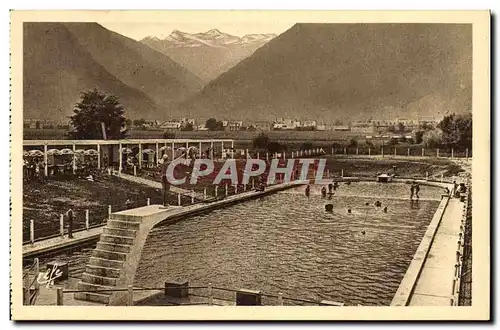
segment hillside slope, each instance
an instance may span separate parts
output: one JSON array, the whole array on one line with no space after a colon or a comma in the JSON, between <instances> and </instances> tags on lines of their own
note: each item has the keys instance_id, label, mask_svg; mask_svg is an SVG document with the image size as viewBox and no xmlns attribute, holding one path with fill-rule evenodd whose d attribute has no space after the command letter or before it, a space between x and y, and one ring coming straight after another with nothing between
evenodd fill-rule
<instances>
[{"instance_id":1,"label":"hillside slope","mask_svg":"<svg viewBox=\"0 0 500 330\"><path fill-rule=\"evenodd\" d=\"M23 41L24 119L41 119L63 120L72 114L73 107L78 100L82 91L94 88L117 95L125 106L127 118L142 118L159 119L168 117L171 102L181 100L200 88L201 81L168 57L149 48L140 43L107 30L94 23L24 23Z\"/></svg>"},{"instance_id":2,"label":"hillside slope","mask_svg":"<svg viewBox=\"0 0 500 330\"><path fill-rule=\"evenodd\" d=\"M438 116L450 112L463 112L471 110L472 70L472 31L470 25L444 24L296 24L290 29L263 46L250 56L208 84L204 89L182 105L183 111L206 118L211 116L228 119L273 119L277 117L286 117L303 119L314 118L332 123L335 119L349 120L380 119L397 117L414 118L421 116Z\"/></svg>"}]
</instances>

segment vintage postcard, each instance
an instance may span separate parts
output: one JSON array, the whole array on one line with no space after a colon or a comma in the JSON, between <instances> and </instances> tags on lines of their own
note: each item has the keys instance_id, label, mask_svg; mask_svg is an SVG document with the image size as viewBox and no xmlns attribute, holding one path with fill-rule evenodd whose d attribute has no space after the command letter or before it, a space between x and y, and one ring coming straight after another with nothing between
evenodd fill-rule
<instances>
[{"instance_id":1,"label":"vintage postcard","mask_svg":"<svg viewBox=\"0 0 500 330\"><path fill-rule=\"evenodd\" d=\"M490 316L490 11L12 11L11 16L11 186L11 311L13 320L488 320Z\"/></svg>"}]
</instances>

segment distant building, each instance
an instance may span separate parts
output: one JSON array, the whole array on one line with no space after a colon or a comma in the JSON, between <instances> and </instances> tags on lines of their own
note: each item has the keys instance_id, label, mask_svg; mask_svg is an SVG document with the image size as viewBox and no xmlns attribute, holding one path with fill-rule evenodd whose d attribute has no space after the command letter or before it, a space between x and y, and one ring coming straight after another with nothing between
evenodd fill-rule
<instances>
[{"instance_id":1,"label":"distant building","mask_svg":"<svg viewBox=\"0 0 500 330\"><path fill-rule=\"evenodd\" d=\"M300 121L296 120L279 118L272 124L272 128L278 130L293 130L301 126Z\"/></svg>"},{"instance_id":2,"label":"distant building","mask_svg":"<svg viewBox=\"0 0 500 330\"><path fill-rule=\"evenodd\" d=\"M336 125L332 127L332 130L337 131L349 131L352 129L347 125Z\"/></svg>"},{"instance_id":3,"label":"distant building","mask_svg":"<svg viewBox=\"0 0 500 330\"><path fill-rule=\"evenodd\" d=\"M375 127L376 127L374 123L370 122L353 122L350 127L350 130L353 132L364 133L374 133L376 132Z\"/></svg>"},{"instance_id":4,"label":"distant building","mask_svg":"<svg viewBox=\"0 0 500 330\"><path fill-rule=\"evenodd\" d=\"M169 121L162 123L159 127L160 129L175 130L180 130L181 126L182 128L182 123L179 121Z\"/></svg>"},{"instance_id":5,"label":"distant building","mask_svg":"<svg viewBox=\"0 0 500 330\"><path fill-rule=\"evenodd\" d=\"M304 121L304 124L303 122L302 127L316 127L316 121L314 120L306 120L308 121Z\"/></svg>"},{"instance_id":6,"label":"distant building","mask_svg":"<svg viewBox=\"0 0 500 330\"><path fill-rule=\"evenodd\" d=\"M271 130L272 124L272 123L265 121L257 121L249 123L248 128L248 129L252 129L250 128L253 127L258 131L267 131Z\"/></svg>"},{"instance_id":7,"label":"distant building","mask_svg":"<svg viewBox=\"0 0 500 330\"><path fill-rule=\"evenodd\" d=\"M232 122L227 122L225 129L229 131L238 131L242 129L243 123L242 121L230 121Z\"/></svg>"}]
</instances>

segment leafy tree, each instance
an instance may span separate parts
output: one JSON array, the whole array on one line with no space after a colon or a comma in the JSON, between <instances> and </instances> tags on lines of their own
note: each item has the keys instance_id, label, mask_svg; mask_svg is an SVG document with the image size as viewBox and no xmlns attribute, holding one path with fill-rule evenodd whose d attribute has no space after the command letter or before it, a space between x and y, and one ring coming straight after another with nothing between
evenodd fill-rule
<instances>
[{"instance_id":1,"label":"leafy tree","mask_svg":"<svg viewBox=\"0 0 500 330\"><path fill-rule=\"evenodd\" d=\"M285 150L286 150L285 146L277 142L273 141L269 143L267 147L268 152L272 153L277 152L281 152Z\"/></svg>"},{"instance_id":2,"label":"leafy tree","mask_svg":"<svg viewBox=\"0 0 500 330\"><path fill-rule=\"evenodd\" d=\"M144 126L146 122L146 120L142 118L141 119L137 119L133 121L133 125L136 127L144 128Z\"/></svg>"},{"instance_id":3,"label":"leafy tree","mask_svg":"<svg viewBox=\"0 0 500 330\"><path fill-rule=\"evenodd\" d=\"M350 141L348 145L348 147L356 148L358 145L358 141L356 139L352 138L351 140L350 138Z\"/></svg>"},{"instance_id":4,"label":"leafy tree","mask_svg":"<svg viewBox=\"0 0 500 330\"><path fill-rule=\"evenodd\" d=\"M421 131L417 131L416 133L415 131L415 144L421 144L423 140L423 133L425 132Z\"/></svg>"},{"instance_id":5,"label":"leafy tree","mask_svg":"<svg viewBox=\"0 0 500 330\"><path fill-rule=\"evenodd\" d=\"M132 120L130 119L126 119L125 124L126 122L127 127L131 126L132 124Z\"/></svg>"},{"instance_id":6,"label":"leafy tree","mask_svg":"<svg viewBox=\"0 0 500 330\"><path fill-rule=\"evenodd\" d=\"M36 121L35 123L35 127L36 129L40 129L41 128L41 124L40 121Z\"/></svg>"},{"instance_id":7,"label":"leafy tree","mask_svg":"<svg viewBox=\"0 0 500 330\"><path fill-rule=\"evenodd\" d=\"M423 136L423 141L424 143L427 148L439 148L442 144L442 131L438 129L427 131L426 131Z\"/></svg>"},{"instance_id":8,"label":"leafy tree","mask_svg":"<svg viewBox=\"0 0 500 330\"><path fill-rule=\"evenodd\" d=\"M387 144L387 145L392 147L398 144L398 140L395 138L391 138Z\"/></svg>"},{"instance_id":9,"label":"leafy tree","mask_svg":"<svg viewBox=\"0 0 500 330\"><path fill-rule=\"evenodd\" d=\"M254 138L252 143L254 148L257 149L265 149L267 150L269 145L271 142L269 137L264 133L260 133L257 137Z\"/></svg>"},{"instance_id":10,"label":"leafy tree","mask_svg":"<svg viewBox=\"0 0 500 330\"><path fill-rule=\"evenodd\" d=\"M372 141L368 140L366 140L366 143L367 147L372 148L373 148L374 145Z\"/></svg>"},{"instance_id":11,"label":"leafy tree","mask_svg":"<svg viewBox=\"0 0 500 330\"><path fill-rule=\"evenodd\" d=\"M252 125L251 125L246 129L249 131L256 131L256 127Z\"/></svg>"},{"instance_id":12,"label":"leafy tree","mask_svg":"<svg viewBox=\"0 0 500 330\"><path fill-rule=\"evenodd\" d=\"M184 131L193 131L194 129L194 127L192 123L187 123L179 130Z\"/></svg>"},{"instance_id":13,"label":"leafy tree","mask_svg":"<svg viewBox=\"0 0 500 330\"><path fill-rule=\"evenodd\" d=\"M437 126L442 132L442 141L444 145L449 146L456 146L470 148L472 147L472 113L461 115L452 114L445 117L443 119Z\"/></svg>"},{"instance_id":14,"label":"leafy tree","mask_svg":"<svg viewBox=\"0 0 500 330\"><path fill-rule=\"evenodd\" d=\"M74 111L74 115L70 116L71 123L75 130L69 133L73 138L80 139L103 139L102 132L101 123L104 123L105 127L106 135L108 139L120 139L125 137L127 132L124 128L126 119L124 116L124 109L116 96L99 92L96 88L81 94L81 99L76 105Z\"/></svg>"},{"instance_id":15,"label":"leafy tree","mask_svg":"<svg viewBox=\"0 0 500 330\"><path fill-rule=\"evenodd\" d=\"M301 144L300 149L303 150L308 150L313 149L313 143L308 141L309 142L305 142Z\"/></svg>"},{"instance_id":16,"label":"leafy tree","mask_svg":"<svg viewBox=\"0 0 500 330\"><path fill-rule=\"evenodd\" d=\"M388 125L387 131L392 133L396 132L396 129L394 125L390 125L389 127Z\"/></svg>"},{"instance_id":17,"label":"leafy tree","mask_svg":"<svg viewBox=\"0 0 500 330\"><path fill-rule=\"evenodd\" d=\"M397 125L397 131L402 133L403 132L405 131L405 125L401 122L400 121Z\"/></svg>"},{"instance_id":18,"label":"leafy tree","mask_svg":"<svg viewBox=\"0 0 500 330\"><path fill-rule=\"evenodd\" d=\"M220 131L224 129L222 121L218 121L214 118L210 118L206 121L205 126L209 131Z\"/></svg>"}]
</instances>

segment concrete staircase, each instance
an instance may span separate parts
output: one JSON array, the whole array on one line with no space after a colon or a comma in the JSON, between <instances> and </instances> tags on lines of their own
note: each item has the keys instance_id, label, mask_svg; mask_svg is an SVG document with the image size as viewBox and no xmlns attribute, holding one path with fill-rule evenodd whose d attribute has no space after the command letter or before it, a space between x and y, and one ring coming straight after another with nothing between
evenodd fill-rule
<instances>
[{"instance_id":1,"label":"concrete staircase","mask_svg":"<svg viewBox=\"0 0 500 330\"><path fill-rule=\"evenodd\" d=\"M92 292L98 290L111 290L116 288L117 282L123 270L123 266L131 249L140 226L140 217L127 216L113 213L104 228L96 247L93 251L85 270L82 275L81 280L77 285L77 290L85 290L86 292L75 293L74 299L109 304L112 292Z\"/></svg>"}]
</instances>

